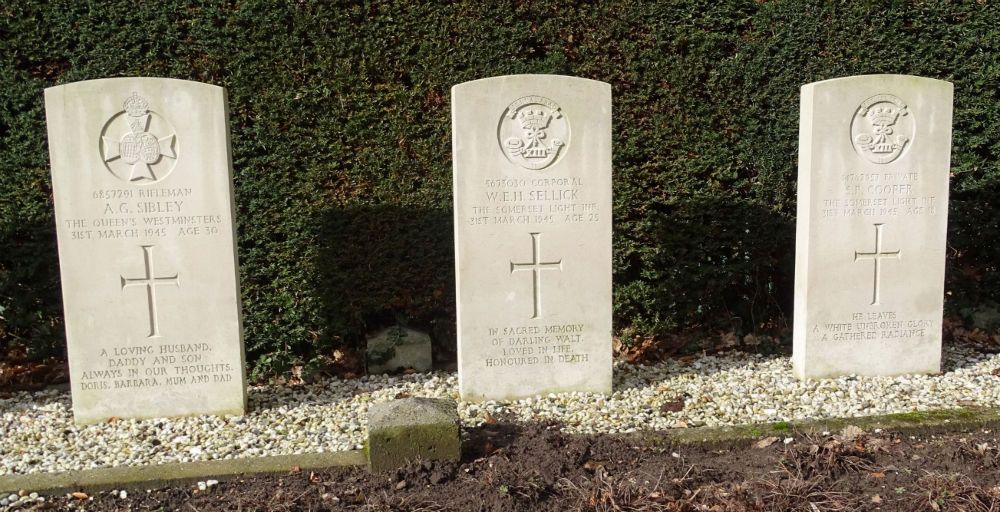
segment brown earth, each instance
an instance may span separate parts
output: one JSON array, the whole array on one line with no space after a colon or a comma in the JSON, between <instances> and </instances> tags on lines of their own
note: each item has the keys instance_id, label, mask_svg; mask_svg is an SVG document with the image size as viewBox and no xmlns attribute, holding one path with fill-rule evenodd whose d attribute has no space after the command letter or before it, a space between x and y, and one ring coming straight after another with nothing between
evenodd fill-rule
<instances>
[{"instance_id":1,"label":"brown earth","mask_svg":"<svg viewBox=\"0 0 1000 512\"><path fill-rule=\"evenodd\" d=\"M463 460L457 463L418 462L388 474L371 475L362 468L345 468L319 472L291 471L286 475L237 477L200 492L193 483L152 490L131 490L123 500L118 492L102 492L90 497L52 496L29 510L161 511L562 511L567 510L628 511L1000 511L1000 452L997 431L986 430L915 436L890 432L865 433L853 428L818 438L792 432L790 442L772 436L751 446L723 449L707 444L665 446L654 434L628 436L563 434L551 425L536 423L525 425L501 422L470 430Z\"/></svg>"}]
</instances>

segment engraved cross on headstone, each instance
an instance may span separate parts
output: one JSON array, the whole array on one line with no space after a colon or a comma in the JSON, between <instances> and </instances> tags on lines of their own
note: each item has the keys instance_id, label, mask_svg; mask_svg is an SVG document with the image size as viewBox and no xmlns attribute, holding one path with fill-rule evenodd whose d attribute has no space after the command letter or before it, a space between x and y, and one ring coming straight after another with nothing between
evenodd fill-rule
<instances>
[{"instance_id":1,"label":"engraved cross on headstone","mask_svg":"<svg viewBox=\"0 0 1000 512\"><path fill-rule=\"evenodd\" d=\"M874 279L873 298L872 305L876 305L880 304L880 285L880 263L882 259L901 259L901 255L899 250L892 252L882 252L882 230L883 224L874 224L876 229L875 246L874 252L868 253L864 253L855 251L854 261L867 260L874 260Z\"/></svg>"},{"instance_id":2,"label":"engraved cross on headstone","mask_svg":"<svg viewBox=\"0 0 1000 512\"><path fill-rule=\"evenodd\" d=\"M541 316L541 291L540 274L542 270L562 270L561 265L561 260L546 262L541 261L540 250L540 237L541 233L530 233L532 239L533 255L533 261L526 263L518 263L510 262L510 268L512 274L517 271L532 271L533 277L533 289L534 303L532 320Z\"/></svg>"},{"instance_id":3,"label":"engraved cross on headstone","mask_svg":"<svg viewBox=\"0 0 1000 512\"><path fill-rule=\"evenodd\" d=\"M150 332L147 337L159 337L157 317L157 307L155 291L155 286L170 285L179 286L178 273L172 276L156 277L155 275L152 255L153 245L143 245L142 248L144 253L145 269L145 276L141 278L126 278L121 275L121 287L124 293L125 288L132 286L145 286L147 290L147 297L149 312L149 320Z\"/></svg>"}]
</instances>

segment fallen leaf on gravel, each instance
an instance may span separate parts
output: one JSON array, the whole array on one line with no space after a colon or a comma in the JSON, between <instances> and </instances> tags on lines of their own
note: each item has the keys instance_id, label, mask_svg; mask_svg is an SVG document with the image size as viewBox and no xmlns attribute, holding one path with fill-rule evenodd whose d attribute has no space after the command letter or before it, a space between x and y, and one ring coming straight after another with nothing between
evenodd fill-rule
<instances>
[{"instance_id":1,"label":"fallen leaf on gravel","mask_svg":"<svg viewBox=\"0 0 1000 512\"><path fill-rule=\"evenodd\" d=\"M754 444L754 448L761 448L759 449L765 448L773 444L780 439L777 437L770 437L763 439Z\"/></svg>"},{"instance_id":2,"label":"fallen leaf on gravel","mask_svg":"<svg viewBox=\"0 0 1000 512\"><path fill-rule=\"evenodd\" d=\"M403 371L403 374L407 375L411 375L417 373L417 372L415 369L409 368Z\"/></svg>"},{"instance_id":3,"label":"fallen leaf on gravel","mask_svg":"<svg viewBox=\"0 0 1000 512\"><path fill-rule=\"evenodd\" d=\"M490 412L486 411L485 413L484 411L484 418L486 423L490 425L498 423L496 419Z\"/></svg>"},{"instance_id":4,"label":"fallen leaf on gravel","mask_svg":"<svg viewBox=\"0 0 1000 512\"><path fill-rule=\"evenodd\" d=\"M875 478L884 478L885 476L885 474L880 472L874 472L869 475Z\"/></svg>"},{"instance_id":5,"label":"fallen leaf on gravel","mask_svg":"<svg viewBox=\"0 0 1000 512\"><path fill-rule=\"evenodd\" d=\"M112 417L107 420L108 423L114 423L118 421L119 421L119 417L115 416L116 417Z\"/></svg>"},{"instance_id":6,"label":"fallen leaf on gravel","mask_svg":"<svg viewBox=\"0 0 1000 512\"><path fill-rule=\"evenodd\" d=\"M663 403L660 408L661 412L679 412L684 409L685 401L682 399L677 399Z\"/></svg>"},{"instance_id":7,"label":"fallen leaf on gravel","mask_svg":"<svg viewBox=\"0 0 1000 512\"><path fill-rule=\"evenodd\" d=\"M83 500L89 498L89 495L85 493L81 492L75 492L71 495L76 498Z\"/></svg>"},{"instance_id":8,"label":"fallen leaf on gravel","mask_svg":"<svg viewBox=\"0 0 1000 512\"><path fill-rule=\"evenodd\" d=\"M991 371L992 376L993 375L996 376L1000 376L1000 368L997 368Z\"/></svg>"}]
</instances>

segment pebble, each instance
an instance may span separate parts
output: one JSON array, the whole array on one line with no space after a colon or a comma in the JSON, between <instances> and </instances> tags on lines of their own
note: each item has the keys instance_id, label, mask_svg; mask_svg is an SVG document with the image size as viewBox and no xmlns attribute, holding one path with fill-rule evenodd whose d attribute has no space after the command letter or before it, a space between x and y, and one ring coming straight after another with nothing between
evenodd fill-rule
<instances>
[{"instance_id":1,"label":"pebble","mask_svg":"<svg viewBox=\"0 0 1000 512\"><path fill-rule=\"evenodd\" d=\"M568 433L616 433L838 417L842 418L962 407L971 404L996 407L1000 402L1000 378L990 373L1000 367L1000 355L983 355L971 346L944 347L943 374L798 380L792 374L790 359L735 352L701 357L683 366L674 359L647 366L616 362L613 394L574 392L537 396L514 401L459 402L459 414L464 427L478 426L500 415L512 415L517 421L552 420ZM248 415L241 417L201 416L139 420L126 419L82 427L73 423L69 391L51 389L33 393L18 392L0 401L0 475L71 471L97 468L324 452L362 449L365 439L368 407L400 395L459 399L457 375L446 371L395 376L375 375L349 380L332 379L319 384L294 387L259 386L248 389ZM12 494L0 511L22 499ZM680 402L683 407L663 407Z\"/></svg>"},{"instance_id":2,"label":"pebble","mask_svg":"<svg viewBox=\"0 0 1000 512\"><path fill-rule=\"evenodd\" d=\"M39 496L39 494L35 492L29 494L22 491L18 494L12 494L4 498L0 499L0 512L5 512L22 509L22 508L26 509L33 504L45 502L45 498Z\"/></svg>"}]
</instances>

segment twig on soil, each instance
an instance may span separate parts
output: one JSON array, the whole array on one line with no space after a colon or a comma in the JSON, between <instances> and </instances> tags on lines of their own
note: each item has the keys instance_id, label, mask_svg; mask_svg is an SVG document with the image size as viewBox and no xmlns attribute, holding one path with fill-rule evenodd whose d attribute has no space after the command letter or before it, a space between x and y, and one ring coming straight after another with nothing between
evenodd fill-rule
<instances>
[{"instance_id":1,"label":"twig on soil","mask_svg":"<svg viewBox=\"0 0 1000 512\"><path fill-rule=\"evenodd\" d=\"M973 483L967 476L958 474L944 475L924 470L926 474L917 481L921 489L928 489L914 505L922 508L926 506L935 511L944 510L961 510L971 512L992 512L1000 509L1000 492L995 489L985 489Z\"/></svg>"}]
</instances>

